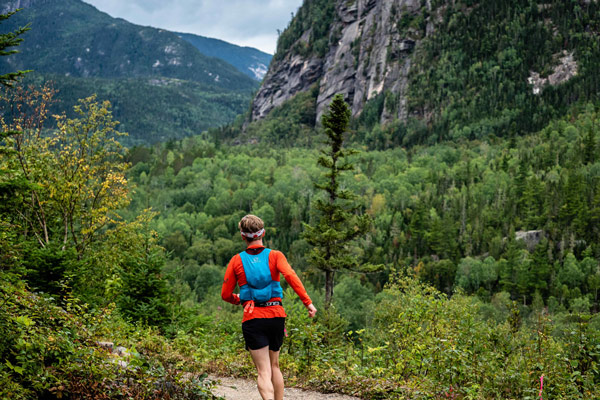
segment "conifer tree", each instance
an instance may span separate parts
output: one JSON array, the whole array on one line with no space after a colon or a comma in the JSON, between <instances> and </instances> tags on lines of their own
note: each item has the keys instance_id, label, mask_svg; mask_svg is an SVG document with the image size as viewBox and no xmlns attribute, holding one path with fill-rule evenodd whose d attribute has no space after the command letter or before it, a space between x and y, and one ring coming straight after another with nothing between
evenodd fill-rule
<instances>
[{"instance_id":1,"label":"conifer tree","mask_svg":"<svg viewBox=\"0 0 600 400\"><path fill-rule=\"evenodd\" d=\"M14 238L7 228L12 225L2 217L14 213L14 207L19 201L19 196L17 194L26 192L29 188L29 183L22 177L16 178L12 176L14 170L7 168L0 168L0 269L6 259L9 263L12 263L14 249L13 242ZM30 28L26 26L15 31L4 34L0 34L0 57L16 53L16 50L6 50L19 44L24 39L17 37ZM18 77L29 71L17 71L4 74L0 74L0 88L4 86L10 86ZM14 130L0 129L0 159L11 151L1 146L3 140L11 136L17 135L21 132ZM18 10L14 12L5 14L0 14L0 23L14 14Z\"/></svg>"},{"instance_id":2,"label":"conifer tree","mask_svg":"<svg viewBox=\"0 0 600 400\"><path fill-rule=\"evenodd\" d=\"M583 160L585 164L593 164L597 159L597 147L594 128L593 130L591 126L587 129L587 133L583 140L583 146L584 144L583 153Z\"/></svg>"},{"instance_id":3,"label":"conifer tree","mask_svg":"<svg viewBox=\"0 0 600 400\"><path fill-rule=\"evenodd\" d=\"M329 106L329 110L322 116L322 123L327 139L327 148L321 151L322 155L318 158L318 165L326 169L322 181L314 185L325 193L324 198L317 199L314 203L314 208L318 214L318 219L314 225L304 224L304 237L313 247L308 256L308 262L325 272L325 307L328 308L332 301L335 272L345 269L359 271L373 270L378 267L368 264L362 266L355 255L351 253L348 246L351 241L363 235L370 229L372 222L368 214L358 215L359 206L355 200L355 195L340 187L341 174L346 171L351 171L355 168L346 158L353 154L357 154L355 150L343 149L344 134L348 126L350 115L350 111L341 94L337 94Z\"/></svg>"},{"instance_id":4,"label":"conifer tree","mask_svg":"<svg viewBox=\"0 0 600 400\"><path fill-rule=\"evenodd\" d=\"M31 29L27 26L18 29L17 31L3 34L0 34L0 56L7 56L19 52L15 49L9 50L6 49L17 46L24 40L18 36ZM9 72L5 74L0 74L0 85L9 86L19 77L30 71L18 71L16 72ZM2 131L0 134L0 139L5 138L9 136L18 134L20 132L14 131ZM0 23L15 14L18 10L5 14L0 14Z\"/></svg>"},{"instance_id":5,"label":"conifer tree","mask_svg":"<svg viewBox=\"0 0 600 400\"><path fill-rule=\"evenodd\" d=\"M6 56L19 52L16 50L6 50L12 47L18 46L23 40L19 36L30 29L29 26L18 28L17 31L0 34L0 56ZM0 85L10 86L16 79L30 71L18 71L16 72L9 72L5 74L0 74ZM6 20L20 10L17 10L6 14L0 14L0 22Z\"/></svg>"}]
</instances>

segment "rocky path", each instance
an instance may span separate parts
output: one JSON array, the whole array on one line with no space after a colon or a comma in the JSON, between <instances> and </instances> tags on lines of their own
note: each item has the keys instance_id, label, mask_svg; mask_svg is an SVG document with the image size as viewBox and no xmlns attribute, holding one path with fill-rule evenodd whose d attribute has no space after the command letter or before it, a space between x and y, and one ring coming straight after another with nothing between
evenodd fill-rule
<instances>
[{"instance_id":1,"label":"rocky path","mask_svg":"<svg viewBox=\"0 0 600 400\"><path fill-rule=\"evenodd\" d=\"M209 378L219 383L213 391L214 394L224 397L227 400L262 400L256 387L256 382L249 380L225 377L215 377L213 376ZM284 396L285 400L361 400L359 398L338 394L325 394L317 392L294 388L286 388Z\"/></svg>"}]
</instances>

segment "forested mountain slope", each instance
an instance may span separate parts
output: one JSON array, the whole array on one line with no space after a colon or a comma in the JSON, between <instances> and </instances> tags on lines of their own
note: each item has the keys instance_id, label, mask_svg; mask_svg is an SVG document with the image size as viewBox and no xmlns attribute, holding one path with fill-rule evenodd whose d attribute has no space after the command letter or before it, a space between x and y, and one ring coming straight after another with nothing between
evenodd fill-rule
<instances>
[{"instance_id":1,"label":"forested mountain slope","mask_svg":"<svg viewBox=\"0 0 600 400\"><path fill-rule=\"evenodd\" d=\"M25 7L2 25L3 32L31 23L31 30L25 34L19 53L0 58L0 70L30 69L35 71L34 81L52 81L54 87L62 91L60 103L52 111L70 111L79 98L96 93L113 103L116 114L130 135L126 143L150 143L171 138L180 138L233 120L235 116L243 111L252 92L257 86L255 81L224 61L203 55L192 45L174 33L149 27L138 26L121 19L116 19L79 0L51 0L7 1L0 1L0 10L6 11L21 7Z\"/></svg>"},{"instance_id":2,"label":"forested mountain slope","mask_svg":"<svg viewBox=\"0 0 600 400\"><path fill-rule=\"evenodd\" d=\"M98 99L111 101L114 118L120 122L120 130L129 135L121 137L120 141L128 146L149 144L187 137L201 132L213 127L222 125L232 122L240 112L247 108L250 92L235 92L196 82L162 77L150 78L146 77L113 79L91 77L87 78L67 77L56 74L43 74L31 73L25 78L24 83L40 86L47 83L59 92L56 101L51 107L51 111L58 114L65 111L69 116L73 116L73 106L77 105L78 99L86 97L93 93L97 94Z\"/></svg>"},{"instance_id":3,"label":"forested mountain slope","mask_svg":"<svg viewBox=\"0 0 600 400\"><path fill-rule=\"evenodd\" d=\"M489 134L507 135L524 130L530 132L540 129L553 117L562 114L574 103L598 99L600 84L597 72L600 67L600 5L597 1L467 0L450 1L384 0L306 0L279 39L277 50L269 71L252 105L251 120L262 120L271 110L287 101L299 92L308 92L315 83L318 87L315 101L316 121L334 94L343 92L356 118L367 108L374 108L374 121L391 127L389 131L377 133L384 146L421 143L428 139L479 138Z\"/></svg>"}]
</instances>

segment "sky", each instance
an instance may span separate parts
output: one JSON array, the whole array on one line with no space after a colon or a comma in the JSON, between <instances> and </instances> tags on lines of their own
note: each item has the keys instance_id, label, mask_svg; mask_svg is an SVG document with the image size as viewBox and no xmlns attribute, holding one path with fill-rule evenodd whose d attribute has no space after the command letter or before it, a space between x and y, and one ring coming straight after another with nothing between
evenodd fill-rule
<instances>
[{"instance_id":1,"label":"sky","mask_svg":"<svg viewBox=\"0 0 600 400\"><path fill-rule=\"evenodd\" d=\"M291 13L295 14L303 0L142 0L83 0L114 17L119 17L135 24L160 28L172 31L197 34L203 36L219 39L242 46L250 46L271 54L275 52L277 37L277 30L283 30L291 19Z\"/></svg>"}]
</instances>

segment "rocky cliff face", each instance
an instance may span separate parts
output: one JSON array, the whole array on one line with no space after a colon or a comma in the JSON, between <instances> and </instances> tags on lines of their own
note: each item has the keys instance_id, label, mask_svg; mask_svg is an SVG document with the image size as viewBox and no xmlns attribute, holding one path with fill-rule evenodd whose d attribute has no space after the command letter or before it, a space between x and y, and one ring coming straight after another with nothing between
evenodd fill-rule
<instances>
[{"instance_id":1,"label":"rocky cliff face","mask_svg":"<svg viewBox=\"0 0 600 400\"><path fill-rule=\"evenodd\" d=\"M4 4L0 4L0 13L5 14L16 10L22 8L27 8L34 4L42 3L49 0L8 0Z\"/></svg>"},{"instance_id":2,"label":"rocky cliff face","mask_svg":"<svg viewBox=\"0 0 600 400\"><path fill-rule=\"evenodd\" d=\"M386 92L386 102L382 116L382 123L397 118L405 120L407 116L407 108L405 98L411 61L411 55L422 39L434 29L435 15L429 15L430 7L429 1L413 0L337 0L335 20L329 31L330 50L324 57L304 56L290 51L277 61L273 62L252 104L252 120L262 119L271 109L278 106L299 92L307 90L313 84L319 84L319 93L317 101L317 121L336 93L343 93L355 116L359 115L366 102L381 93ZM308 30L299 40L307 43L310 34Z\"/></svg>"}]
</instances>

